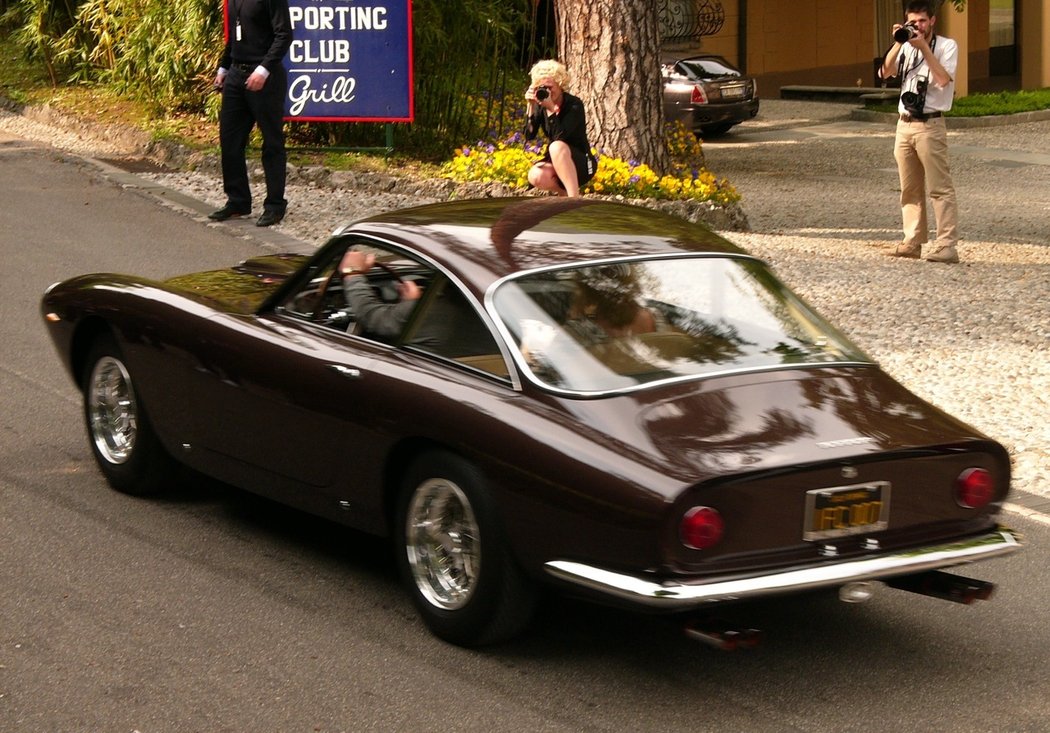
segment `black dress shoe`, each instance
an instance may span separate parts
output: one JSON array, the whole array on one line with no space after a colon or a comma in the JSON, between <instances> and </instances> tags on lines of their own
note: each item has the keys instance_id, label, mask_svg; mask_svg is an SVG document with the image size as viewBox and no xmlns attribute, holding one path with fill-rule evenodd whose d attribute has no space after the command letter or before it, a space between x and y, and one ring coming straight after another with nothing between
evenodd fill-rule
<instances>
[{"instance_id":1,"label":"black dress shoe","mask_svg":"<svg viewBox=\"0 0 1050 733\"><path fill-rule=\"evenodd\" d=\"M256 226L263 227L268 227L280 223L285 214L272 211L264 211L261 217L256 221Z\"/></svg>"},{"instance_id":2,"label":"black dress shoe","mask_svg":"<svg viewBox=\"0 0 1050 733\"><path fill-rule=\"evenodd\" d=\"M236 218L250 214L250 211L240 211L233 208L229 205L224 206L224 207L209 214L208 218L215 221L225 221L232 218Z\"/></svg>"}]
</instances>

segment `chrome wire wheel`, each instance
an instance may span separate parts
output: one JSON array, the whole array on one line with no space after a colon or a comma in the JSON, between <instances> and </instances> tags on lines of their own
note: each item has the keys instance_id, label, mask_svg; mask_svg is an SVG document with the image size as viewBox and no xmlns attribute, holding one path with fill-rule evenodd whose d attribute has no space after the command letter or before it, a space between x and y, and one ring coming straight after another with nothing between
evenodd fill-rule
<instances>
[{"instance_id":1,"label":"chrome wire wheel","mask_svg":"<svg viewBox=\"0 0 1050 733\"><path fill-rule=\"evenodd\" d=\"M122 362L111 356L104 356L96 362L88 381L86 397L89 427L94 444L100 456L112 464L121 465L130 459L134 450L138 433L138 410L129 374Z\"/></svg>"},{"instance_id":2,"label":"chrome wire wheel","mask_svg":"<svg viewBox=\"0 0 1050 733\"><path fill-rule=\"evenodd\" d=\"M461 488L447 478L434 478L426 480L417 487L410 500L405 520L405 549L412 578L423 597L436 607L447 610L458 610L468 603L477 587L481 560L479 534L479 526L468 498Z\"/></svg>"}]
</instances>

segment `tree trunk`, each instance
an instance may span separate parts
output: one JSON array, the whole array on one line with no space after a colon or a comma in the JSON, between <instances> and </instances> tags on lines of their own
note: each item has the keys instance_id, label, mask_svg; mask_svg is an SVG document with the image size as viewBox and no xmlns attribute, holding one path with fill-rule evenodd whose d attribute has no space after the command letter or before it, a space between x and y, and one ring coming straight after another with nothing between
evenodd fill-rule
<instances>
[{"instance_id":1,"label":"tree trunk","mask_svg":"<svg viewBox=\"0 0 1050 733\"><path fill-rule=\"evenodd\" d=\"M593 146L608 155L645 163L660 173L666 172L671 164L664 132L664 117L662 103L662 79L660 74L658 5L650 0L555 0L555 19L560 60L566 65L572 78L569 91L582 99L586 109L589 138Z\"/></svg>"}]
</instances>

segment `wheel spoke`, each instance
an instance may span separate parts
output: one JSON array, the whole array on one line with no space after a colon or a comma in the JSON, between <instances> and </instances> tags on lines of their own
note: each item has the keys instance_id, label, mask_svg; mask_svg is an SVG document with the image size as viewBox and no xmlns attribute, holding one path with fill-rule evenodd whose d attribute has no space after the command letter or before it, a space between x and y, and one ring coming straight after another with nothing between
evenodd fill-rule
<instances>
[{"instance_id":1,"label":"wheel spoke","mask_svg":"<svg viewBox=\"0 0 1050 733\"><path fill-rule=\"evenodd\" d=\"M99 360L94 367L88 389L88 411L92 436L97 449L103 458L114 464L122 464L129 459L134 448L137 431L137 408L127 371L117 359L108 356Z\"/></svg>"},{"instance_id":2,"label":"wheel spoke","mask_svg":"<svg viewBox=\"0 0 1050 733\"><path fill-rule=\"evenodd\" d=\"M444 479L432 479L422 484L417 490L410 503L407 528L407 553L417 587L430 602L444 609L459 608L468 601L476 586L479 561L478 529L470 504L462 490L452 482Z\"/></svg>"}]
</instances>

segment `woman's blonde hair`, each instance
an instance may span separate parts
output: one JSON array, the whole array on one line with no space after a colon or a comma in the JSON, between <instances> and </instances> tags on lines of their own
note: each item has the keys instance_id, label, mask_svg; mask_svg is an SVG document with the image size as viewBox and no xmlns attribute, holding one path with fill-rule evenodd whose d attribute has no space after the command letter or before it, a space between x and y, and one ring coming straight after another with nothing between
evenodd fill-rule
<instances>
[{"instance_id":1,"label":"woman's blonde hair","mask_svg":"<svg viewBox=\"0 0 1050 733\"><path fill-rule=\"evenodd\" d=\"M566 68L563 64L555 60L548 59L539 61L532 66L530 70L530 77L534 83L544 78L551 78L561 87L564 89L570 84L570 77Z\"/></svg>"}]
</instances>

